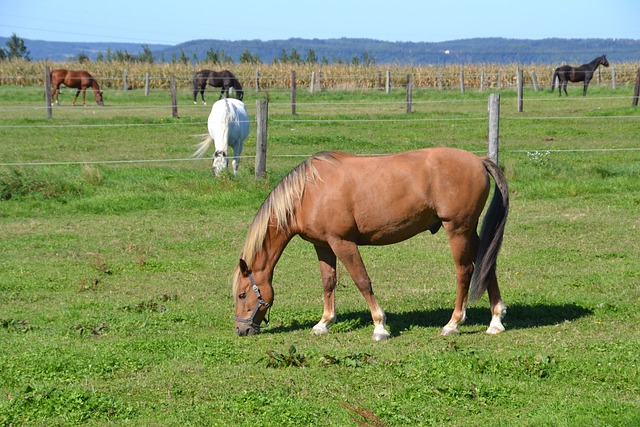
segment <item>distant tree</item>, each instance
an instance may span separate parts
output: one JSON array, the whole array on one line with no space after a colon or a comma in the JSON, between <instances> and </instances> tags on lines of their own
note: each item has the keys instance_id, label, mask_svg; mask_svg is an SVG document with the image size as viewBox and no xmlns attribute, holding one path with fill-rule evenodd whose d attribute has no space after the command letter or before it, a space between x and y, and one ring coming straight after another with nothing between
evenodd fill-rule
<instances>
[{"instance_id":1,"label":"distant tree","mask_svg":"<svg viewBox=\"0 0 640 427\"><path fill-rule=\"evenodd\" d=\"M189 60L185 53L183 49L181 49L180 54L180 62L182 62L184 64L188 64L189 62Z\"/></svg>"},{"instance_id":2,"label":"distant tree","mask_svg":"<svg viewBox=\"0 0 640 427\"><path fill-rule=\"evenodd\" d=\"M102 52L97 53L96 62L105 62L105 60L104 56Z\"/></svg>"},{"instance_id":3,"label":"distant tree","mask_svg":"<svg viewBox=\"0 0 640 427\"><path fill-rule=\"evenodd\" d=\"M218 51L214 51L212 47L211 47L207 50L206 54L206 58L208 62L211 62L215 64L219 64L220 62L219 52Z\"/></svg>"},{"instance_id":4,"label":"distant tree","mask_svg":"<svg viewBox=\"0 0 640 427\"><path fill-rule=\"evenodd\" d=\"M313 49L309 49L305 60L306 63L313 64L318 62L317 59L316 55Z\"/></svg>"},{"instance_id":5,"label":"distant tree","mask_svg":"<svg viewBox=\"0 0 640 427\"><path fill-rule=\"evenodd\" d=\"M375 58L372 57L369 53L365 51L365 52L362 53L361 57L361 61L363 65L371 65L375 64Z\"/></svg>"},{"instance_id":6,"label":"distant tree","mask_svg":"<svg viewBox=\"0 0 640 427\"><path fill-rule=\"evenodd\" d=\"M224 50L221 50L220 53L220 63L222 64L224 63L229 64L233 64L233 60L231 57L226 54Z\"/></svg>"},{"instance_id":7,"label":"distant tree","mask_svg":"<svg viewBox=\"0 0 640 427\"><path fill-rule=\"evenodd\" d=\"M140 62L152 63L154 62L154 58L153 54L151 50L147 44L142 44L144 45L141 45L143 52L139 53L137 57L137 61Z\"/></svg>"},{"instance_id":8,"label":"distant tree","mask_svg":"<svg viewBox=\"0 0 640 427\"><path fill-rule=\"evenodd\" d=\"M195 51L192 56L192 61L194 64L198 64L198 59L197 54Z\"/></svg>"},{"instance_id":9,"label":"distant tree","mask_svg":"<svg viewBox=\"0 0 640 427\"><path fill-rule=\"evenodd\" d=\"M91 60L87 54L83 52L80 52L76 57L76 61L82 64L89 62L91 62Z\"/></svg>"},{"instance_id":10,"label":"distant tree","mask_svg":"<svg viewBox=\"0 0 640 427\"><path fill-rule=\"evenodd\" d=\"M292 48L291 54L289 55L289 59L291 63L295 64L299 64L303 61L302 60L300 55L295 48Z\"/></svg>"},{"instance_id":11,"label":"distant tree","mask_svg":"<svg viewBox=\"0 0 640 427\"><path fill-rule=\"evenodd\" d=\"M6 59L12 60L13 59L24 59L30 62L30 53L27 49L25 45L24 40L19 37L14 32L6 43L7 49L4 55L5 55Z\"/></svg>"},{"instance_id":12,"label":"distant tree","mask_svg":"<svg viewBox=\"0 0 640 427\"><path fill-rule=\"evenodd\" d=\"M7 54L3 48L0 48L0 60L5 60L7 58Z\"/></svg>"},{"instance_id":13,"label":"distant tree","mask_svg":"<svg viewBox=\"0 0 640 427\"><path fill-rule=\"evenodd\" d=\"M106 62L110 63L113 60L112 55L111 49L112 48L108 47L106 53Z\"/></svg>"},{"instance_id":14,"label":"distant tree","mask_svg":"<svg viewBox=\"0 0 640 427\"><path fill-rule=\"evenodd\" d=\"M285 49L282 49L282 51L280 57L273 62L277 62L282 63L284 64L289 63L289 57Z\"/></svg>"},{"instance_id":15,"label":"distant tree","mask_svg":"<svg viewBox=\"0 0 640 427\"><path fill-rule=\"evenodd\" d=\"M248 49L245 49L241 54L240 59L240 63L257 64L261 62L257 53L254 55L251 54Z\"/></svg>"}]
</instances>

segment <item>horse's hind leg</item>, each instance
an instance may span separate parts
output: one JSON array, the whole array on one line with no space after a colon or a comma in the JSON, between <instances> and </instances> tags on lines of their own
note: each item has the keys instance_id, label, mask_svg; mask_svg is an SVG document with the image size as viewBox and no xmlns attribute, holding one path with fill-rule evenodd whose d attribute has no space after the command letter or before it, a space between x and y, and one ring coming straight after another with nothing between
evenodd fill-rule
<instances>
[{"instance_id":1,"label":"horse's hind leg","mask_svg":"<svg viewBox=\"0 0 640 427\"><path fill-rule=\"evenodd\" d=\"M316 246L315 248L320 264L320 270L322 279L324 308L322 317L318 323L314 326L311 332L312 334L319 335L328 333L328 327L335 322L336 318L335 307L335 288L337 283L336 266L336 254L329 248L325 248Z\"/></svg>"},{"instance_id":2,"label":"horse's hind leg","mask_svg":"<svg viewBox=\"0 0 640 427\"><path fill-rule=\"evenodd\" d=\"M490 308L492 316L489 327L486 332L489 334L497 334L504 331L505 329L502 323L502 319L506 313L507 309L502 300L499 289L496 275L495 272L487 289L490 301Z\"/></svg>"},{"instance_id":3,"label":"horse's hind leg","mask_svg":"<svg viewBox=\"0 0 640 427\"><path fill-rule=\"evenodd\" d=\"M474 231L471 236L451 228L450 223L444 223L443 225L449 236L449 241L456 269L456 280L458 285L454 310L452 314L451 318L441 331L441 335L447 336L459 333L458 326L464 323L466 319L466 307L471 278L474 270L473 263L477 250L478 242L478 236Z\"/></svg>"}]
</instances>

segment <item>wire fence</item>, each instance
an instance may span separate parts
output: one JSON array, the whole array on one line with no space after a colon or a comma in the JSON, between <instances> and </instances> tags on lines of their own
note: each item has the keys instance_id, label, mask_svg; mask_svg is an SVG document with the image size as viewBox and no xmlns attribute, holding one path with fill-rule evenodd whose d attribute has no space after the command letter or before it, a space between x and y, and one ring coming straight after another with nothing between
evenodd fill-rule
<instances>
[{"instance_id":1,"label":"wire fence","mask_svg":"<svg viewBox=\"0 0 640 427\"><path fill-rule=\"evenodd\" d=\"M270 114L269 123L276 124L308 124L312 125L361 123L382 124L396 123L403 126L410 126L425 123L474 123L487 121L486 99L482 97L469 99L437 100L420 99L412 102L418 111L421 106L430 111L438 111L438 117L423 117L411 114L398 113L398 108L403 106L404 102L400 100L362 100L352 101L341 99L337 101L327 100L311 100L297 103L299 109L306 110L304 116L290 115L284 113L291 103L285 102L277 102L269 103L269 109L278 110L277 114ZM568 102L574 109L571 115L534 113L524 116L510 112L502 116L503 123L515 122L556 121L576 121L608 123L626 121L633 123L640 122L640 115L622 110L614 114L597 115L598 105L606 102L624 104L630 97L613 95L613 96L562 98L543 96L527 98L527 102L540 103L562 101L565 108ZM132 120L118 123L39 123L18 124L4 123L0 119L0 132L15 129L63 129L154 128L193 127L198 129L194 132L201 134L206 131L206 119L209 109L188 104L180 106L197 112L202 116L164 122L151 122L136 123ZM10 161L0 162L0 166L42 166L88 164L118 164L186 162L201 160L189 157L173 157L169 158L84 160L68 160L35 162L31 161ZM128 117L135 111L144 112L167 111L171 106L155 104L143 105L117 105L101 107L95 110L117 114L122 113ZM640 147L615 147L609 148L543 149L550 152L602 152L639 151ZM30 105L6 105L0 105L0 111L22 114L27 111L40 111L47 107ZM75 107L55 107L67 113L75 115L87 115L87 108ZM463 103L466 107L464 115L456 116L456 111L449 111L443 114L440 108L453 109ZM314 153L295 153L290 155L270 154L269 157L307 157ZM532 151L527 149L507 149L501 148L499 152L510 153L526 153ZM330 117L342 110L347 111L346 117ZM364 114L358 112L360 108L368 112ZM242 158L252 158L255 156L242 156ZM252 127L257 122L252 119ZM393 117L384 117L392 113Z\"/></svg>"}]
</instances>

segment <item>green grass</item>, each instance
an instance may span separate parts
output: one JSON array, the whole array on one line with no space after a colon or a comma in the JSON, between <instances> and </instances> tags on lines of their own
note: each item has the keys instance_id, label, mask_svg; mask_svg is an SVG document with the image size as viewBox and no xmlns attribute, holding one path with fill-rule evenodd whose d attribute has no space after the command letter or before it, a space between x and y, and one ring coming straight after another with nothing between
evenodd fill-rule
<instances>
[{"instance_id":1,"label":"green grass","mask_svg":"<svg viewBox=\"0 0 640 427\"><path fill-rule=\"evenodd\" d=\"M640 342L638 246L640 154L637 135L640 112L630 107L629 89L614 91L592 86L587 97L560 99L548 92L525 92L525 112L516 113L515 91L501 92L500 162L511 184L511 210L497 272L508 309L505 334L484 335L490 317L486 297L470 307L459 337L438 336L451 313L456 292L453 265L444 233L421 235L398 245L361 249L393 338L387 342L371 342L372 324L366 304L341 266L337 293L338 321L327 336L317 337L308 333L323 312L320 279L312 245L294 238L274 271L275 300L271 327L256 337L235 337L230 277L251 219L274 184L307 155L329 148L361 153L383 153L444 144L484 153L487 130L487 92L423 91L414 94L414 113L405 114L404 93L352 92L299 93L296 117L291 115L287 92L271 92L267 179L254 180L252 158L243 158L238 177L211 178L210 161L171 160L188 158L203 131L210 107L193 106L187 93L180 94L180 119L172 119L168 93L110 92L106 107L55 107L52 120L46 120L40 91L3 88L0 104L0 321L0 426L13 425L235 425L355 425L350 407L365 408L389 426L494 424L543 426L630 425L640 424ZM253 118L256 99L267 95L248 93L245 100ZM255 125L242 154L255 154Z\"/></svg>"}]
</instances>

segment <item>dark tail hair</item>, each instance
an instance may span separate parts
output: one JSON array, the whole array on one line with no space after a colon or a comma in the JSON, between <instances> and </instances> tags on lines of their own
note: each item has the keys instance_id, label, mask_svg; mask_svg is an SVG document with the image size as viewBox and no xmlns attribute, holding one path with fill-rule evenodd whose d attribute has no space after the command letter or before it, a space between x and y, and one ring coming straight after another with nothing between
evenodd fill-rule
<instances>
[{"instance_id":1,"label":"dark tail hair","mask_svg":"<svg viewBox=\"0 0 640 427\"><path fill-rule=\"evenodd\" d=\"M482 161L487 171L493 178L495 182L494 194L484 218L480 234L480 242L478 252L476 257L475 266L471 281L471 287L468 300L474 301L480 298L489 285L490 281L494 279L496 272L496 259L502 243L509 207L509 192L505 176L496 164L489 157L483 157Z\"/></svg>"},{"instance_id":2,"label":"dark tail hair","mask_svg":"<svg viewBox=\"0 0 640 427\"><path fill-rule=\"evenodd\" d=\"M551 91L553 92L555 88L555 83L558 76L558 70L556 69L553 74L552 80L552 84Z\"/></svg>"}]
</instances>

